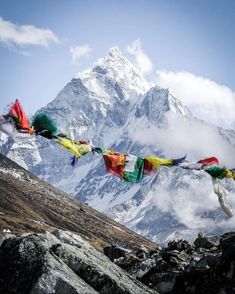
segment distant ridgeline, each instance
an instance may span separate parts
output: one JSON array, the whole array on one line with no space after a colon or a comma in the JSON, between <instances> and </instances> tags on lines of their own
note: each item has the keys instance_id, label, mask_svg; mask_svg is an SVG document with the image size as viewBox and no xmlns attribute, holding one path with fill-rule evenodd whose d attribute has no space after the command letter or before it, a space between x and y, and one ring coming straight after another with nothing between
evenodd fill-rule
<instances>
[{"instance_id":1,"label":"distant ridgeline","mask_svg":"<svg viewBox=\"0 0 235 294\"><path fill-rule=\"evenodd\" d=\"M225 213L231 217L233 214L232 210L225 200L225 196L229 193L223 186L220 181L225 178L229 178L235 180L235 169L230 169L220 165L219 160L215 157L209 157L205 159L197 161L196 163L189 163L186 159L186 155L180 158L174 159L160 158L152 155L142 158L131 154L123 153L119 153L115 151L93 146L91 142L87 141L75 141L73 134L68 135L60 131L53 120L46 114L42 112L33 117L31 124L23 108L17 99L10 107L9 112L0 118L0 130L9 136L13 138L17 132L28 134L29 136L38 135L50 140L55 140L56 143L70 151L74 155L71 159L71 165L74 166L77 162L79 158L91 152L99 154L103 156L104 162L107 172L112 174L127 182L140 183L145 175L149 176L153 174L162 166L172 167L177 166L184 169L193 170L202 170L209 174L212 178L212 182L214 190L218 197L220 205Z\"/></svg>"}]
</instances>

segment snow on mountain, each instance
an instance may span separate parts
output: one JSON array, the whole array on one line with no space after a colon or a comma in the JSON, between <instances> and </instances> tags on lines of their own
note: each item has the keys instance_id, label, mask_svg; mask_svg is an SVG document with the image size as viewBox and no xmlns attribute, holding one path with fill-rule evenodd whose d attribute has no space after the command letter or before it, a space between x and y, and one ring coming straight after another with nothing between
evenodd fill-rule
<instances>
[{"instance_id":1,"label":"snow on mountain","mask_svg":"<svg viewBox=\"0 0 235 294\"><path fill-rule=\"evenodd\" d=\"M41 157L39 153L35 138L27 134L19 133L17 134L16 134L14 138L9 138L9 139L5 141L1 148L1 153L5 154L14 161L26 169L38 165L41 161Z\"/></svg>"},{"instance_id":2,"label":"snow on mountain","mask_svg":"<svg viewBox=\"0 0 235 294\"><path fill-rule=\"evenodd\" d=\"M79 199L100 210L104 211L115 219L141 234L158 242L163 242L176 234L192 240L199 231L216 232L221 230L221 225L226 219L218 204L217 196L214 194L210 176L201 171L188 171L177 168L163 168L153 177L146 177L143 184L132 184L116 179L105 173L102 160L91 169L79 183L73 193ZM204 122L193 117L188 109L183 105L166 90L157 87L151 89L133 108L129 115L128 120L122 130L121 136L115 141L113 147L119 151L126 150L131 153L143 156L154 154L159 156L176 157L189 153L189 160L194 161L207 156L216 155L230 167L235 164L234 149L234 132L230 131L219 130L208 125ZM227 180L227 186L230 192L229 197L229 203L235 207L233 199L235 188L232 182Z\"/></svg>"},{"instance_id":3,"label":"snow on mountain","mask_svg":"<svg viewBox=\"0 0 235 294\"><path fill-rule=\"evenodd\" d=\"M0 133L0 146L6 143L7 139L7 135L1 132Z\"/></svg>"},{"instance_id":4,"label":"snow on mountain","mask_svg":"<svg viewBox=\"0 0 235 294\"><path fill-rule=\"evenodd\" d=\"M120 152L128 152L138 156L156 155L172 158L182 156L187 152L189 161L193 161L209 156L218 156L224 164L231 168L235 166L235 132L214 127L194 117L186 106L185 106L166 89L162 89L147 82L142 75L117 48L111 48L105 57L98 60L94 67L77 75L67 84L53 101L39 111L44 111L52 117L62 131L72 130L76 139L90 139L94 145L114 149ZM192 239L198 231L211 232L230 228L233 218L228 220L221 210L213 190L210 177L201 171L188 171L178 168L162 168L156 175L145 178L143 183L139 184L127 183L106 173L101 155L88 154L80 160L75 168L70 167L70 160L71 154L52 141L37 137L13 142L7 142L0 148L5 154L44 179L97 209L110 215L115 219L145 236L158 242L163 242L176 235ZM228 180L225 185L230 192L228 200L235 210L235 184Z\"/></svg>"},{"instance_id":5,"label":"snow on mountain","mask_svg":"<svg viewBox=\"0 0 235 294\"><path fill-rule=\"evenodd\" d=\"M132 102L140 95L145 93L150 88L150 84L146 81L142 75L122 54L119 49L114 47L110 49L108 53L104 58L100 58L95 66L91 71L90 69L82 73L77 75L77 78L81 78L81 79L85 85L90 91L95 93L95 97L99 93L103 96L104 100L110 101L110 87L104 87L104 84L107 84L106 79L114 81L114 87L115 91L119 93L119 97L120 101L124 98Z\"/></svg>"}]
</instances>

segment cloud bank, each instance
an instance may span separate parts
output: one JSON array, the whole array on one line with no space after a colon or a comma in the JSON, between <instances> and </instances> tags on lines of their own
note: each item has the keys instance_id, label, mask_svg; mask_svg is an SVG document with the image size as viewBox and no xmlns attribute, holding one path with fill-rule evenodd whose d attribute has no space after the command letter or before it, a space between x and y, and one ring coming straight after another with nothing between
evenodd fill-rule
<instances>
[{"instance_id":1,"label":"cloud bank","mask_svg":"<svg viewBox=\"0 0 235 294\"><path fill-rule=\"evenodd\" d=\"M210 126L198 120L193 120L182 117L182 118L173 116L170 114L167 115L168 121L168 125L162 129L152 125L144 126L141 129L141 126L132 133L132 138L136 141L157 146L164 151L165 156L172 157L178 157L187 154L188 160L196 162L201 159L212 156L218 157L221 163L231 168L235 167L235 161L234 146L223 138L220 134L217 129Z\"/></svg>"},{"instance_id":2,"label":"cloud bank","mask_svg":"<svg viewBox=\"0 0 235 294\"><path fill-rule=\"evenodd\" d=\"M82 58L83 57L88 57L92 50L90 46L91 45L85 44L80 46L75 47L71 47L70 50L71 55L72 57L72 61L75 62Z\"/></svg>"},{"instance_id":3,"label":"cloud bank","mask_svg":"<svg viewBox=\"0 0 235 294\"><path fill-rule=\"evenodd\" d=\"M153 201L162 212L169 213L182 224L187 228L176 230L178 238L185 238L192 241L196 236L198 232L206 232L210 234L216 234L228 231L234 228L235 215L231 218L227 218L220 207L217 195L213 191L212 182L210 176L199 171L192 175L192 173L186 171L180 178L174 179L176 174L169 173L168 177L164 173L160 172L161 181L161 185L155 185L152 192L153 194ZM235 194L235 189L233 189L229 194L226 201L235 212L235 202L234 198ZM168 189L174 184L175 180L178 182L176 189ZM177 236L173 235L168 237L168 241L173 239ZM226 184L224 180L222 184Z\"/></svg>"},{"instance_id":4,"label":"cloud bank","mask_svg":"<svg viewBox=\"0 0 235 294\"><path fill-rule=\"evenodd\" d=\"M133 55L138 66L141 70L143 74L147 74L153 71L153 64L151 60L142 49L141 41L138 39L134 41L129 45L128 44L127 50L129 54Z\"/></svg>"},{"instance_id":5,"label":"cloud bank","mask_svg":"<svg viewBox=\"0 0 235 294\"><path fill-rule=\"evenodd\" d=\"M185 238L189 240L194 239L198 232L217 233L221 233L230 230L234 227L235 216L228 219L220 207L217 195L214 192L211 177L203 171L189 171L178 168L174 169L161 168L158 175L156 183L151 187L152 199L153 203L160 209L162 213L168 213L172 216L180 223L184 225L186 229L176 229L168 241L175 238ZM137 122L134 130L131 128L129 133L132 137L133 141L137 141L143 144L157 146L159 150L163 150L163 155L168 158L176 158L187 154L187 159L193 163L201 159L212 156L217 156L221 164L232 169L235 165L235 148L226 138L226 136L221 135L217 128L211 126L199 120L176 115L171 113L166 113L167 121L163 128L158 127L142 119ZM231 179L220 181L229 192L226 201L235 214L235 182ZM231 141L235 141L235 135L231 135ZM155 241L158 241L157 236Z\"/></svg>"},{"instance_id":6,"label":"cloud bank","mask_svg":"<svg viewBox=\"0 0 235 294\"><path fill-rule=\"evenodd\" d=\"M228 87L218 84L215 82L203 77L197 76L191 73L182 71L178 72L166 71L157 71L156 83L161 87L166 88L170 88L172 93L187 106L188 106L194 115L214 125L224 127L224 128L235 129L235 117L234 113L235 109L235 93Z\"/></svg>"},{"instance_id":7,"label":"cloud bank","mask_svg":"<svg viewBox=\"0 0 235 294\"><path fill-rule=\"evenodd\" d=\"M0 19L0 43L1 43L7 46L11 46L14 45L19 46L36 45L46 47L48 47L50 42L59 43L59 39L58 38L51 30L38 28L32 25L17 25L9 21L4 20L1 16Z\"/></svg>"}]
</instances>

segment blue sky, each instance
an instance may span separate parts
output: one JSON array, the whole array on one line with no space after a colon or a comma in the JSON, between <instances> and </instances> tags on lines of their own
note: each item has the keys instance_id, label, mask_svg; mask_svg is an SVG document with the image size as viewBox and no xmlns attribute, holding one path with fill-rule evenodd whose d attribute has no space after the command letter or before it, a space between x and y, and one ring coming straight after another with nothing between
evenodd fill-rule
<instances>
[{"instance_id":1,"label":"blue sky","mask_svg":"<svg viewBox=\"0 0 235 294\"><path fill-rule=\"evenodd\" d=\"M148 73L147 78L154 79L156 71L186 72L228 87L232 92L233 98L235 87L235 56L235 1L231 0L174 0L127 0L123 1L99 0L74 1L56 0L26 1L0 0L0 97L0 111L2 112L5 106L18 97L27 112L33 112L50 102L73 76L90 65L105 54L110 47L117 46L134 61L134 56L128 55L127 47L139 38L143 50L153 66L151 73ZM42 30L49 30L46 41L30 39L31 40L17 39L16 35L9 37L8 28L15 24L15 31L20 30L21 25L29 25ZM79 47L86 44L91 50L74 62L69 48ZM161 78L157 78L160 84L168 85L161 74ZM1 25L2 21L4 29Z\"/></svg>"}]
</instances>

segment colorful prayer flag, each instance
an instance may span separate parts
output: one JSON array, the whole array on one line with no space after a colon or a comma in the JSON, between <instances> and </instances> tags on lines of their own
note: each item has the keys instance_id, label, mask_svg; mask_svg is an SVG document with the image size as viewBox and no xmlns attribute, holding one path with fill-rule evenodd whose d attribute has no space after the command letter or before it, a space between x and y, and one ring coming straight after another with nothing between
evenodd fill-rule
<instances>
[{"instance_id":1,"label":"colorful prayer flag","mask_svg":"<svg viewBox=\"0 0 235 294\"><path fill-rule=\"evenodd\" d=\"M83 141L74 142L73 140L66 138L62 138L58 137L56 140L56 144L57 143L68 150L72 153L78 158L79 158L92 151L92 150L91 146Z\"/></svg>"},{"instance_id":2,"label":"colorful prayer flag","mask_svg":"<svg viewBox=\"0 0 235 294\"><path fill-rule=\"evenodd\" d=\"M34 129L36 134L40 135L49 139L53 139L52 138L57 136L59 132L59 131L56 125L52 119L46 114L44 113L39 113L34 117L32 122L31 125Z\"/></svg>"},{"instance_id":3,"label":"colorful prayer flag","mask_svg":"<svg viewBox=\"0 0 235 294\"><path fill-rule=\"evenodd\" d=\"M17 98L15 102L11 107L9 112L9 116L13 118L13 119L16 124L17 129L24 129L26 130L30 128L30 124L26 114L18 99Z\"/></svg>"}]
</instances>

